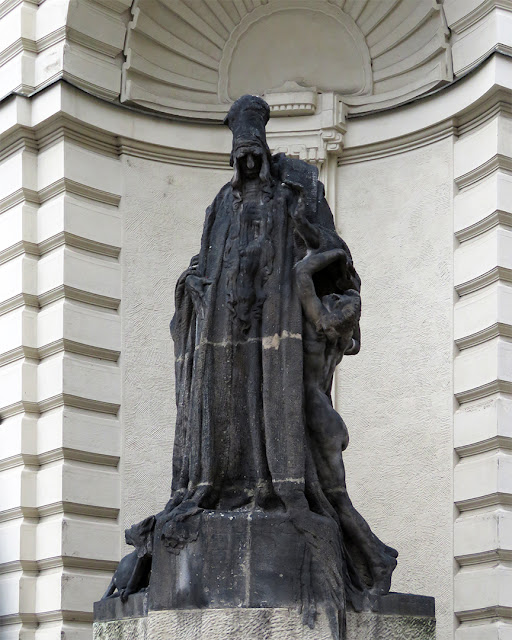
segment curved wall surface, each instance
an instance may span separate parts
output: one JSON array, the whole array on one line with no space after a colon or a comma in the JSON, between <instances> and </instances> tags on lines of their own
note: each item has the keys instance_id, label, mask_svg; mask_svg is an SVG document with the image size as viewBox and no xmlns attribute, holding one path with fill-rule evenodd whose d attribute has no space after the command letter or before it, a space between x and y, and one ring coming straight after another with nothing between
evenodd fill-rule
<instances>
[{"instance_id":1,"label":"curved wall surface","mask_svg":"<svg viewBox=\"0 0 512 640\"><path fill-rule=\"evenodd\" d=\"M205 208L229 177L230 132L219 123L234 96L250 89L243 71L261 48L264 64L254 66L255 80L273 110L267 131L270 147L318 165L338 228L350 246L363 280L363 347L359 356L344 361L335 386L335 402L350 428L351 442L346 454L348 482L353 500L381 537L401 551L392 589L436 596L438 639L497 640L510 628L510 504L512 280L512 188L511 64L512 22L507 2L332 1L130 0L63 2L47 0L39 4L11 1L0 4L0 312L0 480L7 488L0 492L0 636L8 638L91 638L92 602L100 597L124 548L123 527L161 508L169 494L174 415L172 347L168 331L175 281L198 247ZM336 57L323 50L315 29L324 27L330 25L326 41L344 34ZM301 34L307 17L313 23L310 34L291 43L285 23ZM320 54L299 69L287 55L303 56L313 50Z\"/></svg>"}]
</instances>

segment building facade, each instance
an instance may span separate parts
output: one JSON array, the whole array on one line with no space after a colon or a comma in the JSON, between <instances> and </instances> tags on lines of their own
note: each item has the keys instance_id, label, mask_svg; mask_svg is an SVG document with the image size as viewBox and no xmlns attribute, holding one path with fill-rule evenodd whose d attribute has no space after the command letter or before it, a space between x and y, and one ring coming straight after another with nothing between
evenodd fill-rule
<instances>
[{"instance_id":1,"label":"building facade","mask_svg":"<svg viewBox=\"0 0 512 640\"><path fill-rule=\"evenodd\" d=\"M334 399L349 428L351 441L345 456L351 498L381 539L400 550L392 590L436 596L438 640L512 640L512 80L512 2L506 0L192 0L0 0L0 499L0 638L25 640L90 639L93 601L100 598L125 547L123 528L160 509L169 496L174 419L173 353L167 325L173 313L173 284L199 246L204 210L229 177L230 133L221 123L232 101L246 92L263 95L272 108L268 134L270 147L318 165L338 229L350 247L363 282L362 353L346 359L336 377Z\"/></svg>"}]
</instances>

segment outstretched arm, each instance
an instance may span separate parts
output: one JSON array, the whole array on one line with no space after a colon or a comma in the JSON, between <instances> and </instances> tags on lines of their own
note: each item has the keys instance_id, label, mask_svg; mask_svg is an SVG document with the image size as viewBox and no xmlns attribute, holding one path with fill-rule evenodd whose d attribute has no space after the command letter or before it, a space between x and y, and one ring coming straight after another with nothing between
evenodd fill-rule
<instances>
[{"instance_id":1,"label":"outstretched arm","mask_svg":"<svg viewBox=\"0 0 512 640\"><path fill-rule=\"evenodd\" d=\"M299 298L305 315L315 326L319 326L323 317L328 312L317 295L313 280L313 274L323 269L334 262L339 261L343 264L347 264L347 254L341 249L335 249L323 253L313 254L307 256L295 265L296 280Z\"/></svg>"}]
</instances>

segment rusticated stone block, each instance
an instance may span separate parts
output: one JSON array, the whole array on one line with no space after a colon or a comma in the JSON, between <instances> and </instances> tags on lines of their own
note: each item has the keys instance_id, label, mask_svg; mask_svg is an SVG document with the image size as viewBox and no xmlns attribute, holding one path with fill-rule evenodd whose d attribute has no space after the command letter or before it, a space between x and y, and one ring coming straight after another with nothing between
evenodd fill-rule
<instances>
[{"instance_id":1,"label":"rusticated stone block","mask_svg":"<svg viewBox=\"0 0 512 640\"><path fill-rule=\"evenodd\" d=\"M212 609L153 611L145 618L126 618L112 621L94 622L94 640L248 640L332 640L332 634L326 616L320 613L313 630L303 624L302 617L297 611L288 609L257 609L240 608L236 609ZM400 615L387 615L368 611L358 613L348 612L346 640L435 640L435 618L428 616Z\"/></svg>"}]
</instances>

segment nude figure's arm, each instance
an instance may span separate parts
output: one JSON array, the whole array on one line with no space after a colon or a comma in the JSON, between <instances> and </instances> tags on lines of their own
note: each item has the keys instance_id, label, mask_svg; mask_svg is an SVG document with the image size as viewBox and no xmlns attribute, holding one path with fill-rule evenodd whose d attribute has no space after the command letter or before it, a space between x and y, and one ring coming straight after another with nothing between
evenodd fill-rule
<instances>
[{"instance_id":1,"label":"nude figure's arm","mask_svg":"<svg viewBox=\"0 0 512 640\"><path fill-rule=\"evenodd\" d=\"M296 278L298 293L304 313L308 320L318 327L327 311L316 293L312 275L336 261L344 262L346 264L348 259L346 253L341 249L335 249L322 253L314 254L307 256L295 265Z\"/></svg>"},{"instance_id":2,"label":"nude figure's arm","mask_svg":"<svg viewBox=\"0 0 512 640\"><path fill-rule=\"evenodd\" d=\"M320 233L317 227L308 220L306 214L306 206L303 187L298 183L287 181L284 183L298 194L297 201L295 208L291 211L291 215L295 228L304 241L308 250L316 250L320 245Z\"/></svg>"}]
</instances>

